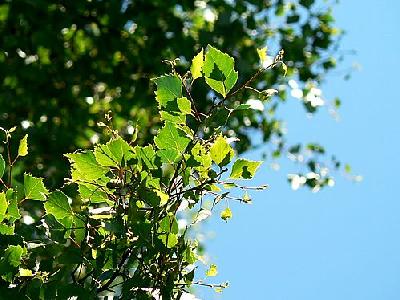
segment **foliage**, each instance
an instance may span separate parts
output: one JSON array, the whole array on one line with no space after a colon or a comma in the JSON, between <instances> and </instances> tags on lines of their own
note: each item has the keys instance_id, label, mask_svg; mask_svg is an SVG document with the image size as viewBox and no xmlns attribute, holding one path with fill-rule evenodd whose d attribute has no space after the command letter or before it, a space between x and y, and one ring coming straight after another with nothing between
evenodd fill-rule
<instances>
[{"instance_id":1,"label":"foliage","mask_svg":"<svg viewBox=\"0 0 400 300\"><path fill-rule=\"evenodd\" d=\"M237 158L228 138L223 133L225 119L219 119L219 126L208 126L216 123L221 111L228 111L231 118L237 111L232 97L247 86L234 87L238 77L233 58L211 46L196 56L190 72L180 74L173 67L171 73L153 79L156 84L156 94L162 126L155 135L154 141L140 146L135 139L126 140L113 128L111 116L100 125L109 132L109 142L97 144L92 150L79 150L65 155L71 164L70 176L62 189L49 191L43 183L43 179L24 173L23 182L13 181L12 171L16 160L24 159L31 147L26 134L20 141L18 151L13 153L11 145L15 129L3 130L6 159L0 154L1 191L0 196L0 293L6 298L31 299L94 299L111 293L118 299L179 299L194 285L209 286L219 291L228 285L208 283L195 270L203 260L200 244L189 234L193 226L210 216L219 202L228 203L219 215L226 222L234 215L228 204L230 200L246 203L251 201L247 193L238 198L234 194L249 189L263 190L265 186L247 187L240 184L240 180L253 178L261 162ZM190 94L194 85L202 81L223 97L204 114L200 114L196 104L202 102ZM216 264L210 264L205 273L206 277L215 277L218 272ZM283 65L281 52L270 66L261 68L262 71ZM241 107L240 111L250 111L252 107ZM179 226L181 220L188 220L185 226ZM206 136L204 127L209 128Z\"/></svg>"},{"instance_id":2,"label":"foliage","mask_svg":"<svg viewBox=\"0 0 400 300\"><path fill-rule=\"evenodd\" d=\"M30 153L14 170L14 177L22 179L24 170L29 169L33 176L44 176L48 186L60 186L67 168L67 161L58 159L61 154L89 147L91 143L106 141L106 128L96 126L106 111L113 111L113 125L126 140L136 135L138 145L147 145L163 123L152 100L152 85L167 81L174 87L178 79L171 75L151 82L149 79L165 72L165 66L159 63L164 59L180 72L189 68L194 51L199 51L192 68L193 80L201 76L201 67L207 77L205 82L196 83L191 92L193 97L200 101L197 105L199 115L210 110L219 96L226 97L236 79L241 82L250 77L258 62L257 47L263 63L267 66L273 58L264 50L267 44L286 51L287 68L260 74L260 80L256 87L244 89L230 99L237 102L237 109L221 132L228 138L238 138L233 147L241 153L257 145L249 136L254 133L267 145L266 156L270 163L280 157L293 156L285 138L284 118L276 112L290 93L298 97L308 113L314 113L324 103L328 107L328 100L322 101L319 88L326 72L335 67L337 56L336 50L341 34L334 24L330 1L300 0L291 1L241 0L177 1L173 0L93 1L5 0L0 3L0 71L2 75L0 90L0 126L6 127L10 124L23 124L23 129L17 129L13 136L21 138L28 133L31 141ZM307 171L321 176L317 181L310 181L310 187L324 186L325 182L319 170L325 156L299 144L309 155L303 162ZM224 57L218 50L204 59L200 50L206 44L212 44L236 57L238 73L227 73L232 64L232 59L221 60L218 69L214 69L214 61ZM165 118L180 115L182 121L184 112L172 107L163 113ZM218 118L224 118L229 112L221 111L219 116L209 122L209 128L219 125ZM274 93L267 109L259 102ZM188 101L182 98L177 105L184 110L188 108ZM215 89L215 93L207 94L206 84ZM173 154L165 152L164 160L173 159ZM341 102L336 100L331 108L335 109ZM259 109L240 109L249 105ZM285 86L292 79L291 89ZM164 108L164 100L160 98L160 105ZM241 99L250 99L247 105Z\"/></svg>"}]
</instances>

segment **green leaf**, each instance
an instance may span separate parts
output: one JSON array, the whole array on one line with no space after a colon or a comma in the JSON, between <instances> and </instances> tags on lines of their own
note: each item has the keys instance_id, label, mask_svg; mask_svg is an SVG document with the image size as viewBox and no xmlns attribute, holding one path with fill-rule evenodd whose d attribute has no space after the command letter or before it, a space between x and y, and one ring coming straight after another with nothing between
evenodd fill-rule
<instances>
[{"instance_id":1,"label":"green leaf","mask_svg":"<svg viewBox=\"0 0 400 300\"><path fill-rule=\"evenodd\" d=\"M231 175L230 173L230 178L235 179L250 179L254 177L256 171L261 164L263 162L259 161L252 161L244 159L239 159L237 160L236 160L232 168Z\"/></svg>"},{"instance_id":2,"label":"green leaf","mask_svg":"<svg viewBox=\"0 0 400 300\"><path fill-rule=\"evenodd\" d=\"M165 193L160 190L157 190L155 191L157 195L160 199L160 206L162 206L166 204L167 203L169 199L169 195Z\"/></svg>"},{"instance_id":3,"label":"green leaf","mask_svg":"<svg viewBox=\"0 0 400 300\"><path fill-rule=\"evenodd\" d=\"M136 155L139 160L140 165L144 165L145 166L149 169L157 169L158 167L156 163L156 154L154 150L152 145L149 145L144 147L136 146L134 149Z\"/></svg>"},{"instance_id":4,"label":"green leaf","mask_svg":"<svg viewBox=\"0 0 400 300\"><path fill-rule=\"evenodd\" d=\"M68 198L63 192L59 191L54 191L49 195L48 199L44 205L47 214L51 214L58 220L56 221L60 221L68 217L72 217L73 216L73 212L69 203L68 202Z\"/></svg>"},{"instance_id":5,"label":"green leaf","mask_svg":"<svg viewBox=\"0 0 400 300\"><path fill-rule=\"evenodd\" d=\"M225 98L228 93L232 88L235 84L238 78L238 73L234 69L234 59L228 55L213 47L208 45L204 63L203 70L205 77L206 83L214 90L219 93Z\"/></svg>"},{"instance_id":6,"label":"green leaf","mask_svg":"<svg viewBox=\"0 0 400 300\"><path fill-rule=\"evenodd\" d=\"M174 123L185 124L186 122L186 115L191 113L191 103L186 97L182 97L182 84L181 79L174 75L167 75L153 79L157 85L156 98L159 104L161 119L165 121Z\"/></svg>"},{"instance_id":7,"label":"green leaf","mask_svg":"<svg viewBox=\"0 0 400 300\"><path fill-rule=\"evenodd\" d=\"M157 207L165 204L169 200L169 196L161 191L157 189L152 190L148 188L140 188L139 191L140 199L147 203L148 204L153 207Z\"/></svg>"},{"instance_id":8,"label":"green leaf","mask_svg":"<svg viewBox=\"0 0 400 300\"><path fill-rule=\"evenodd\" d=\"M175 217L171 215L169 215L165 217L159 222L159 228L158 232L171 233L169 232L177 234L178 232L178 225Z\"/></svg>"},{"instance_id":9,"label":"green leaf","mask_svg":"<svg viewBox=\"0 0 400 300\"><path fill-rule=\"evenodd\" d=\"M1 179L4 174L5 168L5 161L1 153L0 156L0 177Z\"/></svg>"},{"instance_id":10,"label":"green leaf","mask_svg":"<svg viewBox=\"0 0 400 300\"><path fill-rule=\"evenodd\" d=\"M286 64L282 62L281 64L282 66L283 72L284 70L284 75L282 76L286 76L288 71L288 68Z\"/></svg>"},{"instance_id":11,"label":"green leaf","mask_svg":"<svg viewBox=\"0 0 400 300\"><path fill-rule=\"evenodd\" d=\"M72 178L74 181L79 180L90 181L98 179L106 174L109 169L105 167L100 165L97 161L93 152L89 151L84 151L86 152L66 154L65 155L69 160L72 165L73 170L72 171Z\"/></svg>"},{"instance_id":12,"label":"green leaf","mask_svg":"<svg viewBox=\"0 0 400 300\"><path fill-rule=\"evenodd\" d=\"M232 159L234 155L234 152L232 148L227 142L225 138L221 135L219 135L210 149L210 154L212 159L216 164L220 166L224 166L228 164Z\"/></svg>"},{"instance_id":13,"label":"green leaf","mask_svg":"<svg viewBox=\"0 0 400 300\"><path fill-rule=\"evenodd\" d=\"M12 188L8 189L6 193L6 197L9 202L7 213L8 217L11 222L15 222L17 220L21 217L18 206L18 198L17 191L16 193Z\"/></svg>"},{"instance_id":14,"label":"green leaf","mask_svg":"<svg viewBox=\"0 0 400 300\"><path fill-rule=\"evenodd\" d=\"M164 234L159 237L160 239L167 248L173 248L178 242L178 237L177 235L172 233L167 233L169 234Z\"/></svg>"},{"instance_id":15,"label":"green leaf","mask_svg":"<svg viewBox=\"0 0 400 300\"><path fill-rule=\"evenodd\" d=\"M9 204L7 214L11 222L16 222L14 221L20 219L21 216L19 210L18 206L17 199L12 199Z\"/></svg>"},{"instance_id":16,"label":"green leaf","mask_svg":"<svg viewBox=\"0 0 400 300\"><path fill-rule=\"evenodd\" d=\"M179 154L176 150L172 149L162 149L158 151L157 154L161 159L162 162L171 164L175 162L175 161L179 155Z\"/></svg>"},{"instance_id":17,"label":"green leaf","mask_svg":"<svg viewBox=\"0 0 400 300\"><path fill-rule=\"evenodd\" d=\"M192 149L191 152L195 161L197 162L196 166L197 166L201 169L205 170L210 168L212 164L212 160L209 151L207 151L205 147L199 143L196 143Z\"/></svg>"},{"instance_id":18,"label":"green leaf","mask_svg":"<svg viewBox=\"0 0 400 300\"><path fill-rule=\"evenodd\" d=\"M257 48L257 52L261 63L262 65L267 59L267 47L263 47L265 48Z\"/></svg>"},{"instance_id":19,"label":"green leaf","mask_svg":"<svg viewBox=\"0 0 400 300\"><path fill-rule=\"evenodd\" d=\"M211 277L213 277L217 276L218 272L217 267L215 264L211 264L209 268L206 272L206 276Z\"/></svg>"},{"instance_id":20,"label":"green leaf","mask_svg":"<svg viewBox=\"0 0 400 300\"><path fill-rule=\"evenodd\" d=\"M19 245L12 245L8 247L3 256L2 259L8 262L10 266L17 267L20 265L22 254L23 256L24 249Z\"/></svg>"},{"instance_id":21,"label":"green leaf","mask_svg":"<svg viewBox=\"0 0 400 300\"><path fill-rule=\"evenodd\" d=\"M8 225L0 223L0 235L14 235L14 231L15 227L14 223L13 225Z\"/></svg>"},{"instance_id":22,"label":"green leaf","mask_svg":"<svg viewBox=\"0 0 400 300\"><path fill-rule=\"evenodd\" d=\"M81 197L82 200L85 200L90 202L91 203L100 203L109 202L108 196L107 195L102 189L97 186L91 184L83 183L85 184L80 183L79 186L79 193Z\"/></svg>"},{"instance_id":23,"label":"green leaf","mask_svg":"<svg viewBox=\"0 0 400 300\"><path fill-rule=\"evenodd\" d=\"M0 222L2 222L5 216L8 206L8 204L5 193L3 192L1 192L0 195Z\"/></svg>"},{"instance_id":24,"label":"green leaf","mask_svg":"<svg viewBox=\"0 0 400 300\"><path fill-rule=\"evenodd\" d=\"M32 277L33 275L32 271L28 269L20 268L19 271L19 276L22 277Z\"/></svg>"},{"instance_id":25,"label":"green leaf","mask_svg":"<svg viewBox=\"0 0 400 300\"><path fill-rule=\"evenodd\" d=\"M155 93L160 108L164 108L168 106L169 102L173 101L177 98L180 98L182 95L182 83L179 77L175 75L167 75L151 79L157 84L157 89Z\"/></svg>"},{"instance_id":26,"label":"green leaf","mask_svg":"<svg viewBox=\"0 0 400 300\"><path fill-rule=\"evenodd\" d=\"M24 175L24 186L25 198L28 199L34 200L45 201L46 199L46 195L48 195L48 191L44 185L43 182L43 178L38 178L26 173Z\"/></svg>"},{"instance_id":27,"label":"green leaf","mask_svg":"<svg viewBox=\"0 0 400 300\"><path fill-rule=\"evenodd\" d=\"M251 198L248 194L247 191L243 196L242 198L243 202L247 204L251 204L252 203L252 199Z\"/></svg>"},{"instance_id":28,"label":"green leaf","mask_svg":"<svg viewBox=\"0 0 400 300\"><path fill-rule=\"evenodd\" d=\"M98 163L102 166L116 167L121 166L121 161L122 163L123 158L127 161L133 157L133 151L132 153L133 148L124 140L120 137L111 140L105 144L96 146L94 153L96 159Z\"/></svg>"},{"instance_id":29,"label":"green leaf","mask_svg":"<svg viewBox=\"0 0 400 300\"><path fill-rule=\"evenodd\" d=\"M240 110L246 110L252 107L250 106L252 105L246 104L241 104L234 108L235 111Z\"/></svg>"},{"instance_id":30,"label":"green leaf","mask_svg":"<svg viewBox=\"0 0 400 300\"><path fill-rule=\"evenodd\" d=\"M176 162L181 156L181 155L189 144L190 140L182 130L178 128L174 124L170 122L166 122L164 127L160 130L158 134L155 138L154 141L157 146L160 150L168 150L166 151L162 151L162 159L166 162Z\"/></svg>"},{"instance_id":31,"label":"green leaf","mask_svg":"<svg viewBox=\"0 0 400 300\"><path fill-rule=\"evenodd\" d=\"M178 107L181 112L185 114L191 114L191 103L186 97L182 97L177 99Z\"/></svg>"},{"instance_id":32,"label":"green leaf","mask_svg":"<svg viewBox=\"0 0 400 300\"><path fill-rule=\"evenodd\" d=\"M0 271L1 277L5 280L9 282L12 282L13 273L14 273L21 262L21 259L23 255L26 250L19 245L10 245L6 250L2 256L1 260L0 261Z\"/></svg>"},{"instance_id":33,"label":"green leaf","mask_svg":"<svg viewBox=\"0 0 400 300\"><path fill-rule=\"evenodd\" d=\"M26 156L28 153L28 143L27 138L28 140L28 134L24 134L26 135L20 140L18 151L18 156Z\"/></svg>"},{"instance_id":34,"label":"green leaf","mask_svg":"<svg viewBox=\"0 0 400 300\"><path fill-rule=\"evenodd\" d=\"M202 77L202 69L204 64L204 60L203 49L193 58L191 68L191 72L193 79L194 80L200 77Z\"/></svg>"},{"instance_id":35,"label":"green leaf","mask_svg":"<svg viewBox=\"0 0 400 300\"><path fill-rule=\"evenodd\" d=\"M229 207L225 208L221 213L220 216L222 219L226 221L232 218L232 212L230 208Z\"/></svg>"},{"instance_id":36,"label":"green leaf","mask_svg":"<svg viewBox=\"0 0 400 300\"><path fill-rule=\"evenodd\" d=\"M76 242L81 243L85 238L85 234L86 232L85 227L86 229L86 224L82 219L77 216L74 216L73 220L74 222L74 226L76 229L74 230L74 234Z\"/></svg>"},{"instance_id":37,"label":"green leaf","mask_svg":"<svg viewBox=\"0 0 400 300\"><path fill-rule=\"evenodd\" d=\"M158 237L163 243L167 248L171 248L175 246L178 242L178 225L175 217L173 216L166 216L159 222L159 226L158 231L159 235Z\"/></svg>"}]
</instances>

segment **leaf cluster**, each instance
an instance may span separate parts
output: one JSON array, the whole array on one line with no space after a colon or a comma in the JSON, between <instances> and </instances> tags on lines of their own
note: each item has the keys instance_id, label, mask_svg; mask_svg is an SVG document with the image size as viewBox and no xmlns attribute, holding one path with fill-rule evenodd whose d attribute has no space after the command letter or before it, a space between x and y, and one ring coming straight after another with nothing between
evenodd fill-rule
<instances>
[{"instance_id":1,"label":"leaf cluster","mask_svg":"<svg viewBox=\"0 0 400 300\"><path fill-rule=\"evenodd\" d=\"M241 185L239 181L253 178L261 162L238 158L229 140L222 132L227 119L219 119L220 126L209 127L209 123L223 111L235 112L230 107L231 95L245 87L240 86L233 90L238 77L233 58L210 45L193 59L191 71L180 75L173 67L171 73L153 79L156 85L155 93L162 125L151 142L140 146L135 139L126 140L105 123L99 124L110 129L110 139L104 143L98 143L93 149L64 154L70 164L70 176L61 189L48 189L40 178L25 172L22 182L12 181L12 175L3 181L4 173L11 174L15 162L29 153L28 136L21 138L15 159L9 146L12 142L12 130L5 130L6 159L0 154L0 181L2 185L0 195L0 293L20 299L94 299L111 293L117 299L179 299L195 285L209 286L219 291L228 285L209 283L195 271L204 260L199 242L191 234L193 227L213 214L218 204L225 205L219 217L227 222L234 215L229 205L230 201L251 202L248 193L238 197L234 194L249 189L263 190L265 186L252 188ZM217 93L220 101L205 113L200 113L196 106L199 101L191 96L190 90L200 81L206 82L212 92ZM213 278L218 273L216 264L210 264L204 276ZM210 128L205 136L204 127Z\"/></svg>"}]
</instances>

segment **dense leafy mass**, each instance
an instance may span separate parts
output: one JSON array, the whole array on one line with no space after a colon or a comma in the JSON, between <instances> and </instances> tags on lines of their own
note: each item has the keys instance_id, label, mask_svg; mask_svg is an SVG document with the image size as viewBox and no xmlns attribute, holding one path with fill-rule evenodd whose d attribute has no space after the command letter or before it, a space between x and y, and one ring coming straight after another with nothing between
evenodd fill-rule
<instances>
[{"instance_id":1,"label":"dense leafy mass","mask_svg":"<svg viewBox=\"0 0 400 300\"><path fill-rule=\"evenodd\" d=\"M228 119L238 111L251 110L251 106L242 106L238 109L230 97L247 86L234 87L238 77L233 58L210 45L194 58L190 71L180 75L173 67L171 73L153 79L156 85L156 96L162 126L155 135L154 140L144 145L139 145L136 139L125 140L113 127L110 115L99 125L109 132L110 138L106 143L99 143L91 150L81 150L65 154L70 163L70 175L62 189L48 190L42 179L25 172L22 181L15 180L12 174L15 163L29 154L29 137L25 136L20 140L17 152L12 152L15 128L1 130L6 150L0 157L0 294L8 299L96 299L101 296L112 295L117 299L179 299L195 285L206 285L219 291L228 285L209 282L203 278L217 276L217 265L205 261L199 243L191 233L192 228L212 214L219 203L221 208L220 217L227 222L234 215L229 206L230 201L251 202L247 189L263 190L266 186L250 187L243 186L240 181L253 178L261 162L236 157L230 141L223 132L226 120L219 118L219 126L209 127L210 119L214 124L221 111L229 111ZM196 81L203 81L211 88L210 92L220 93L222 99L205 114L199 112L196 106L199 102L190 92ZM279 54L268 68L284 66ZM195 272L198 266L206 263L206 274Z\"/></svg>"},{"instance_id":2,"label":"dense leafy mass","mask_svg":"<svg viewBox=\"0 0 400 300\"><path fill-rule=\"evenodd\" d=\"M342 32L335 27L331 6L336 1L308 0L237 0L179 1L173 0L97 1L78 0L70 1L38 0L32 1L6 0L0 2L0 108L0 126L6 127L10 124L23 124L23 130L19 126L13 136L21 138L28 132L31 142L30 155L17 163L24 165L15 169L14 176L21 179L26 168L35 176L44 176L47 184L52 187L61 185L68 164L58 158L64 153L87 147L96 141L106 142L106 129L97 127L102 115L109 110L113 111L113 125L124 138L137 134L137 144L146 145L162 125L152 98L153 85L164 80L173 85L174 77L162 78L151 83L150 79L165 72L166 66L160 63L166 58L174 63L177 70L185 70L189 68L193 52L211 43L236 58L238 72L228 73L234 60L229 59L214 67L222 54L217 51L205 59L203 72L197 64L202 63L202 53L198 55L192 69L193 79L206 74L206 81L196 83L191 92L194 98L198 99L197 108L203 114L213 106L214 96L226 96L236 80L243 82L252 75L259 59L255 49L271 45L275 50L286 49L287 78L281 69L262 74L257 87L260 91L273 87L277 92L266 110L257 100L272 92L259 93L249 89L244 90L231 99L243 104L242 99L250 99L257 110L238 110L229 119L224 129L224 136L240 139L233 146L241 153L254 146L255 140L250 139L251 133L256 133L268 147L265 151L269 162L288 155L305 165L305 174L311 172L320 175L305 184L313 188L322 186L327 182L319 167L326 154L314 151L313 145L290 145L285 138L285 118L276 111L291 94L298 98L308 113L315 113L322 105L334 110L341 101L330 103L320 95L319 86L327 72L335 67L338 56L336 49ZM260 50L266 65L274 58ZM207 94L206 85L215 89L215 94ZM179 105L184 109L188 102L182 98ZM218 126L218 121L209 120L211 126ZM173 62L177 56L181 60ZM286 83L292 79L290 87Z\"/></svg>"}]
</instances>

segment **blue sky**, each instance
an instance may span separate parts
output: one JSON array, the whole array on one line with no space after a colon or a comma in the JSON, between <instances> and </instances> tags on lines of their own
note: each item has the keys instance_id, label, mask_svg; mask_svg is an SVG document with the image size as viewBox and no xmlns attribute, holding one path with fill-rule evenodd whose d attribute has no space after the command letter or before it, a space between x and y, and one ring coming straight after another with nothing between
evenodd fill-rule
<instances>
[{"instance_id":1,"label":"blue sky","mask_svg":"<svg viewBox=\"0 0 400 300\"><path fill-rule=\"evenodd\" d=\"M220 295L206 297L216 299L321 300L338 299L345 300L400 299L400 199L398 190L400 162L399 120L400 108L398 71L400 67L399 59L400 1L390 0L343 1L333 9L337 24L348 32L341 45L344 50L357 50L357 54L349 57L338 69L349 67L354 62L361 64L362 70L354 72L350 81L344 81L338 74L332 74L323 87L325 98L341 97L343 105L340 111L341 119L338 123L323 110L313 119L307 118L298 101L292 99L285 107L284 115L288 121L289 138L292 142L305 141L318 141L341 159L350 162L354 171L363 175L363 182L357 184L338 176L335 187L313 194L306 190L292 191L285 180L285 175L290 169L284 165L280 171L275 172L265 168L257 175L256 183L270 183L270 190L253 194L253 206L233 205L234 218L226 224L217 218L208 225L215 233L215 238L207 241L207 249L212 261L219 266L219 275L215 281L229 280L231 286Z\"/></svg>"}]
</instances>

